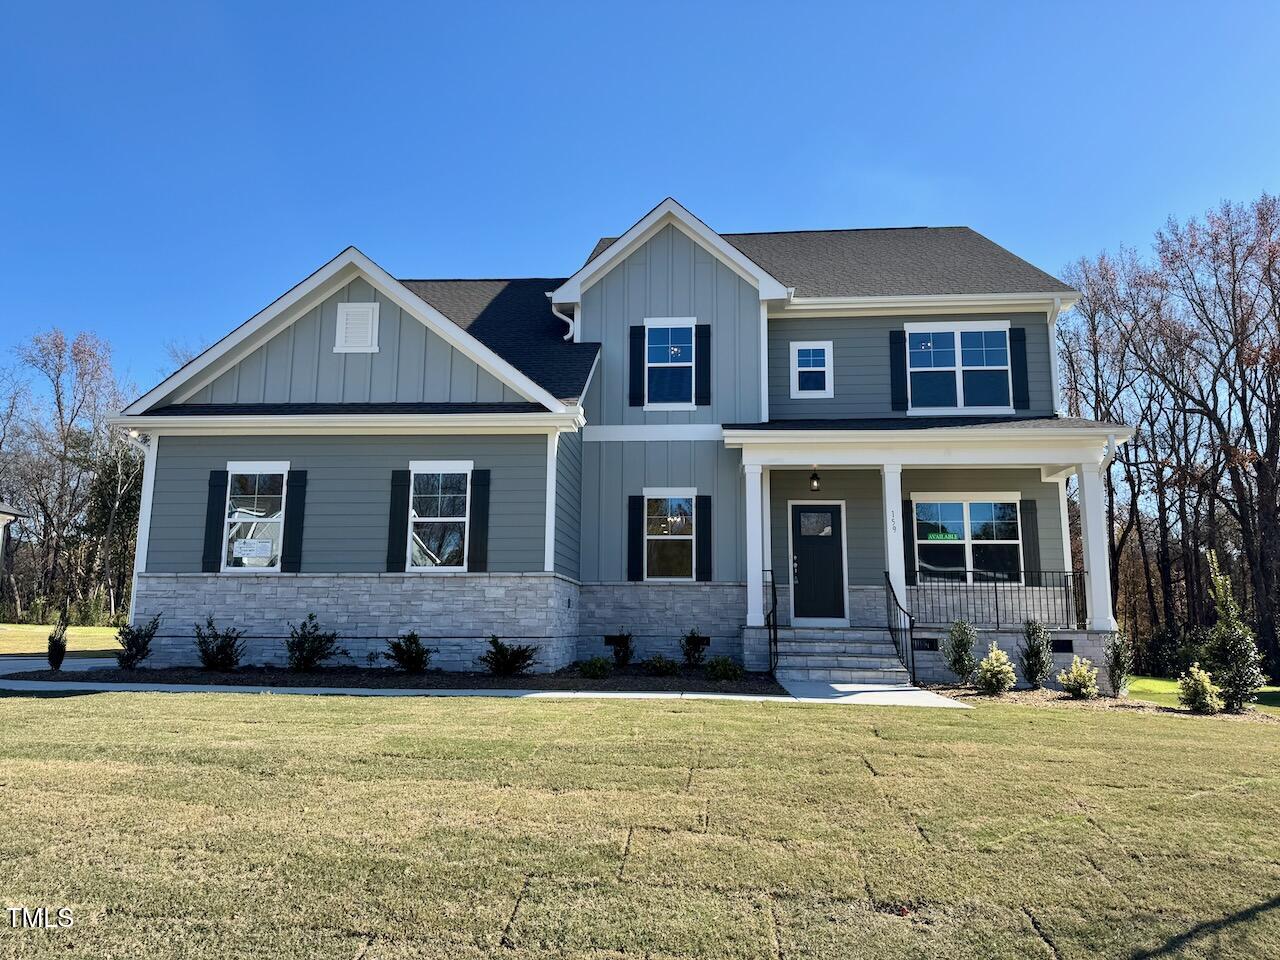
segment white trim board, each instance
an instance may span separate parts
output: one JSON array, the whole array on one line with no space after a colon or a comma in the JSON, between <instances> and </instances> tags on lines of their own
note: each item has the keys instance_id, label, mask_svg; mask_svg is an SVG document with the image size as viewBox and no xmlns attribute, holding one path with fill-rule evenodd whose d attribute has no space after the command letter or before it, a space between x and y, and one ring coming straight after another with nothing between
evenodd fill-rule
<instances>
[{"instance_id":1,"label":"white trim board","mask_svg":"<svg viewBox=\"0 0 1280 960\"><path fill-rule=\"evenodd\" d=\"M109 423L152 435L257 435L287 433L291 435L504 434L544 434L550 431L577 431L582 425L581 414L526 413L522 414L490 414L389 414L369 415L347 414L303 415L143 416L110 418Z\"/></svg>"}]
</instances>

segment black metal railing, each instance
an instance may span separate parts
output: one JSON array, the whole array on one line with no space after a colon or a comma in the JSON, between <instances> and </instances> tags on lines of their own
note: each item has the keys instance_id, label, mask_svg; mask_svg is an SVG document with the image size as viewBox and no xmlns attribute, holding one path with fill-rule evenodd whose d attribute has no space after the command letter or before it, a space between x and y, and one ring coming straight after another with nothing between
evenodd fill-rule
<instances>
[{"instance_id":1,"label":"black metal railing","mask_svg":"<svg viewBox=\"0 0 1280 960\"><path fill-rule=\"evenodd\" d=\"M763 583L765 591L765 614L764 618L769 640L769 668L771 674L776 670L779 660L778 643L778 618L777 587L771 570L767 569L763 571Z\"/></svg>"},{"instance_id":2,"label":"black metal railing","mask_svg":"<svg viewBox=\"0 0 1280 960\"><path fill-rule=\"evenodd\" d=\"M915 619L899 600L887 571L885 577L886 623L899 658L907 672L912 684L916 681L914 654L914 633Z\"/></svg>"},{"instance_id":3,"label":"black metal railing","mask_svg":"<svg viewBox=\"0 0 1280 960\"><path fill-rule=\"evenodd\" d=\"M1037 620L1052 628L1083 628L1086 620L1085 573L1030 570L1017 572L1016 578L997 579L989 571L921 572L908 580L907 600L917 624L946 625L965 619L976 626L995 627L1020 627L1026 620Z\"/></svg>"}]
</instances>

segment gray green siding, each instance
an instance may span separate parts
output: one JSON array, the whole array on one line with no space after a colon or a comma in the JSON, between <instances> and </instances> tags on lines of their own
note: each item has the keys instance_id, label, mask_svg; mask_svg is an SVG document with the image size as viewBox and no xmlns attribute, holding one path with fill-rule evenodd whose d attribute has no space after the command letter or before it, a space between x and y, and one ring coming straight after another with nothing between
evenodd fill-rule
<instances>
[{"instance_id":1,"label":"gray green siding","mask_svg":"<svg viewBox=\"0 0 1280 960\"><path fill-rule=\"evenodd\" d=\"M582 523L581 509L583 442L581 433L562 433L558 442L556 472L556 513L554 559L555 571L575 579L580 578L580 542Z\"/></svg>"},{"instance_id":2,"label":"gray green siding","mask_svg":"<svg viewBox=\"0 0 1280 960\"><path fill-rule=\"evenodd\" d=\"M420 321L377 293L364 279L355 279L330 295L324 301L220 375L186 402L193 403L349 402L518 402L525 399L426 328ZM379 350L375 353L334 353L337 307L340 302L368 302L379 301Z\"/></svg>"},{"instance_id":3,"label":"gray green siding","mask_svg":"<svg viewBox=\"0 0 1280 960\"><path fill-rule=\"evenodd\" d=\"M908 323L931 320L949 321L1008 319L1013 327L1026 329L1029 395L1031 404L1028 414L1051 415L1053 408L1048 322L1045 314L962 315L939 317L899 317L770 319L768 345L770 419L881 417L907 416L905 412L891 410L889 332ZM790 399L790 343L813 340L833 342L834 396L829 399Z\"/></svg>"},{"instance_id":4,"label":"gray green siding","mask_svg":"<svg viewBox=\"0 0 1280 960\"><path fill-rule=\"evenodd\" d=\"M302 572L385 572L391 471L407 468L410 460L465 459L491 471L489 570L496 572L542 571L544 565L546 436L411 437L329 436L159 437L147 563L148 572L200 572L209 473L234 460L289 460L291 468L309 471L302 557Z\"/></svg>"}]
</instances>

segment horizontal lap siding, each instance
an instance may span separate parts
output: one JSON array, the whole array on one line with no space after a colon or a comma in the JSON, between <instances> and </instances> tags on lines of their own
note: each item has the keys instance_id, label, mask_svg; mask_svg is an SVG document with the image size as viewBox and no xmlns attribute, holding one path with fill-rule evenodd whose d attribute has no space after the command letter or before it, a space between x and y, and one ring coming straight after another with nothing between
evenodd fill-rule
<instances>
[{"instance_id":1,"label":"horizontal lap siding","mask_svg":"<svg viewBox=\"0 0 1280 960\"><path fill-rule=\"evenodd\" d=\"M545 436L403 437L244 437L224 438L162 437L158 448L147 566L149 572L199 572L209 471L224 468L230 460L289 460L291 468L309 471L302 562L302 572L380 572L385 570L391 471L407 468L410 460L473 460L476 468L491 470L489 569L495 572L524 572L544 569L546 440Z\"/></svg>"},{"instance_id":2,"label":"horizontal lap siding","mask_svg":"<svg viewBox=\"0 0 1280 960\"><path fill-rule=\"evenodd\" d=\"M882 511L882 483L879 471L820 469L822 491L817 493L809 491L809 471L775 470L769 474L771 512L770 523L772 542L772 569L777 572L779 585L789 584L791 559L788 553L790 522L788 500L811 500L825 502L844 501L849 584L874 586L883 582L885 565Z\"/></svg>"}]
</instances>

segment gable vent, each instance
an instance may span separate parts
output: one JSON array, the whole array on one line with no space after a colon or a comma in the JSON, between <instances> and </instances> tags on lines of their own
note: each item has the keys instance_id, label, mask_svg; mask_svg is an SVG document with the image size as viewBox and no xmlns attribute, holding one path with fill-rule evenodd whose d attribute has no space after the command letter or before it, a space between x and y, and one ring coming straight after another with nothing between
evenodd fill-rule
<instances>
[{"instance_id":1,"label":"gable vent","mask_svg":"<svg viewBox=\"0 0 1280 960\"><path fill-rule=\"evenodd\" d=\"M335 352L377 352L378 348L377 341L379 305L376 301L369 303L342 303L338 304Z\"/></svg>"}]
</instances>

